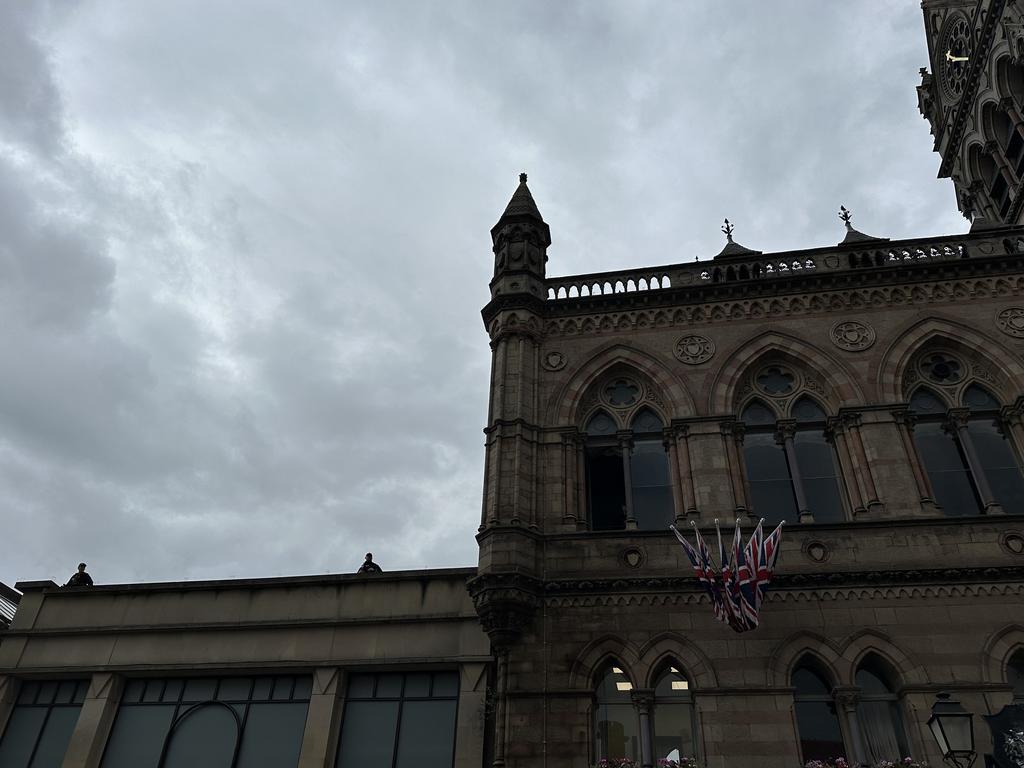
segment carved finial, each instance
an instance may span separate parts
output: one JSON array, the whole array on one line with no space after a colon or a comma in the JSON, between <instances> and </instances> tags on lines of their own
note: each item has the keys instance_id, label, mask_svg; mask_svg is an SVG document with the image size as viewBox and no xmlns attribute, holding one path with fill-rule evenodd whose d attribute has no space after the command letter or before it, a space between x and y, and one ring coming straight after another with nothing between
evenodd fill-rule
<instances>
[{"instance_id":1,"label":"carved finial","mask_svg":"<svg viewBox=\"0 0 1024 768\"><path fill-rule=\"evenodd\" d=\"M852 230L851 220L852 222L852 216L851 212L842 205L840 207L839 217L844 221L847 230Z\"/></svg>"},{"instance_id":2,"label":"carved finial","mask_svg":"<svg viewBox=\"0 0 1024 768\"><path fill-rule=\"evenodd\" d=\"M726 236L729 243L733 242L732 234L734 230L734 226L730 223L727 217L724 221L724 226L720 229Z\"/></svg>"},{"instance_id":3,"label":"carved finial","mask_svg":"<svg viewBox=\"0 0 1024 768\"><path fill-rule=\"evenodd\" d=\"M521 183L526 183L527 181L527 174L524 172L519 174L519 179Z\"/></svg>"}]
</instances>

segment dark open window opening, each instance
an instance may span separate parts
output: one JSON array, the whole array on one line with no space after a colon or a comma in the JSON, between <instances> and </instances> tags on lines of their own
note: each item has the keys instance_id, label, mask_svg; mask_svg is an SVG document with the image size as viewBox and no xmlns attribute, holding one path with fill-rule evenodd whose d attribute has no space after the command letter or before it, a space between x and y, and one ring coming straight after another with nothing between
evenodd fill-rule
<instances>
[{"instance_id":1,"label":"dark open window opening","mask_svg":"<svg viewBox=\"0 0 1024 768\"><path fill-rule=\"evenodd\" d=\"M791 683L794 688L794 702L801 752L803 761L826 760L846 754L835 703L832 694L832 686L826 674L813 659L805 658L800 662L791 675Z\"/></svg>"}]
</instances>

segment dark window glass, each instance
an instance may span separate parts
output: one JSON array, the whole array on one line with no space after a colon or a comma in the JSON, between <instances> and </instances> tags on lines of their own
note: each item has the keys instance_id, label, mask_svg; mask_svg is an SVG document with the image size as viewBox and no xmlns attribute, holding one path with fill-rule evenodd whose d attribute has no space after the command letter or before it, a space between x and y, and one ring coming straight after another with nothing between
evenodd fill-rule
<instances>
[{"instance_id":1,"label":"dark window glass","mask_svg":"<svg viewBox=\"0 0 1024 768\"><path fill-rule=\"evenodd\" d=\"M682 758L696 755L694 735L694 715L689 682L677 667L668 667L658 678L655 687L655 704L652 717L654 754L655 760L671 760L678 761Z\"/></svg>"},{"instance_id":2,"label":"dark window glass","mask_svg":"<svg viewBox=\"0 0 1024 768\"><path fill-rule=\"evenodd\" d=\"M360 701L346 702L339 748L338 768L359 768L363 766L370 768L386 768L391 766L394 754L400 701Z\"/></svg>"},{"instance_id":3,"label":"dark window glass","mask_svg":"<svg viewBox=\"0 0 1024 768\"><path fill-rule=\"evenodd\" d=\"M131 682L127 685L102 762L103 768L157 768L163 744L168 742L164 768L216 768L230 765L237 745L241 748L235 768L287 768L296 766L308 709L311 677L286 675L253 679L248 677L147 680L144 695ZM189 699L215 694L219 702L197 704ZM268 702L274 692L284 697L281 701ZM158 698L164 703L153 703Z\"/></svg>"},{"instance_id":4,"label":"dark window glass","mask_svg":"<svg viewBox=\"0 0 1024 768\"><path fill-rule=\"evenodd\" d=\"M837 521L843 519L843 506L833 448L826 439L824 433L811 428L807 430L798 430L794 437L794 444L804 492L809 511L812 513L816 522L824 522Z\"/></svg>"},{"instance_id":5,"label":"dark window glass","mask_svg":"<svg viewBox=\"0 0 1024 768\"><path fill-rule=\"evenodd\" d=\"M774 425L776 421L776 417L775 413L762 403L754 401L744 409L741 419L746 425Z\"/></svg>"},{"instance_id":6,"label":"dark window glass","mask_svg":"<svg viewBox=\"0 0 1024 768\"><path fill-rule=\"evenodd\" d=\"M0 742L0 765L4 768L58 768L62 763L73 731L79 715L87 681L46 681L23 683Z\"/></svg>"},{"instance_id":7,"label":"dark window glass","mask_svg":"<svg viewBox=\"0 0 1024 768\"><path fill-rule=\"evenodd\" d=\"M659 433L664 429L664 425L660 417L648 408L642 408L634 418L631 427L634 433L650 433L655 432Z\"/></svg>"},{"instance_id":8,"label":"dark window glass","mask_svg":"<svg viewBox=\"0 0 1024 768\"><path fill-rule=\"evenodd\" d=\"M914 393L909 403L911 409L920 414L943 414L946 410L946 405L940 398L929 390L921 388Z\"/></svg>"},{"instance_id":9,"label":"dark window glass","mask_svg":"<svg viewBox=\"0 0 1024 768\"><path fill-rule=\"evenodd\" d=\"M245 727L237 768L277 768L281 766L297 766L309 704L302 702L255 703L250 707Z\"/></svg>"},{"instance_id":10,"label":"dark window glass","mask_svg":"<svg viewBox=\"0 0 1024 768\"><path fill-rule=\"evenodd\" d=\"M783 447L776 443L774 434L764 432L746 433L743 445L744 462L751 493L753 511L770 523L776 523L784 519L792 521L797 520L796 504L786 456Z\"/></svg>"},{"instance_id":11,"label":"dark window glass","mask_svg":"<svg viewBox=\"0 0 1024 768\"><path fill-rule=\"evenodd\" d=\"M971 418L968 423L968 432L996 501L1003 507L1004 511L1014 513L1024 510L1024 481L1012 448L992 418Z\"/></svg>"},{"instance_id":12,"label":"dark window glass","mask_svg":"<svg viewBox=\"0 0 1024 768\"><path fill-rule=\"evenodd\" d=\"M762 390L767 393L774 396L785 395L793 390L795 379L794 375L789 371L779 366L771 366L762 371L757 377L757 383Z\"/></svg>"},{"instance_id":13,"label":"dark window glass","mask_svg":"<svg viewBox=\"0 0 1024 768\"><path fill-rule=\"evenodd\" d=\"M965 391L963 397L963 404L967 407L973 410L986 410L997 411L1000 407L998 401L986 390L978 385L972 384Z\"/></svg>"},{"instance_id":14,"label":"dark window glass","mask_svg":"<svg viewBox=\"0 0 1024 768\"><path fill-rule=\"evenodd\" d=\"M839 722L834 702L831 697L830 687L822 677L808 667L802 665L793 672L792 683L795 688L794 701L803 761L824 760L845 754Z\"/></svg>"},{"instance_id":15,"label":"dark window glass","mask_svg":"<svg viewBox=\"0 0 1024 768\"><path fill-rule=\"evenodd\" d=\"M1019 701L1024 700L1024 650L1020 650L1015 652L1008 663L1007 672L1007 682L1012 686L1014 694L1015 701Z\"/></svg>"},{"instance_id":16,"label":"dark window glass","mask_svg":"<svg viewBox=\"0 0 1024 768\"><path fill-rule=\"evenodd\" d=\"M456 700L428 701L406 701L403 705L397 753L396 768L419 768L423 766L451 766L454 755Z\"/></svg>"},{"instance_id":17,"label":"dark window glass","mask_svg":"<svg viewBox=\"0 0 1024 768\"><path fill-rule=\"evenodd\" d=\"M586 428L587 434L594 436L610 436L615 434L618 430L617 423L607 414L603 412L598 412L589 421Z\"/></svg>"},{"instance_id":18,"label":"dark window glass","mask_svg":"<svg viewBox=\"0 0 1024 768\"><path fill-rule=\"evenodd\" d=\"M674 521L674 514L671 482L669 473L668 456L660 438L653 440L635 440L630 460L630 467L633 513L638 529L653 530L664 530Z\"/></svg>"},{"instance_id":19,"label":"dark window glass","mask_svg":"<svg viewBox=\"0 0 1024 768\"><path fill-rule=\"evenodd\" d=\"M618 447L599 448L589 447L586 454L587 463L588 498L592 530L620 530L625 528L625 481L622 456Z\"/></svg>"},{"instance_id":20,"label":"dark window glass","mask_svg":"<svg viewBox=\"0 0 1024 768\"><path fill-rule=\"evenodd\" d=\"M626 379L617 379L606 387L605 393L609 403L617 407L625 407L634 404L638 400L640 393L640 387L633 381Z\"/></svg>"},{"instance_id":21,"label":"dark window glass","mask_svg":"<svg viewBox=\"0 0 1024 768\"><path fill-rule=\"evenodd\" d=\"M351 677L348 686L348 696L351 698L372 698L374 690L374 676L365 674L356 674Z\"/></svg>"},{"instance_id":22,"label":"dark window glass","mask_svg":"<svg viewBox=\"0 0 1024 768\"><path fill-rule=\"evenodd\" d=\"M806 397L801 397L794 405L791 412L794 419L804 422L826 422L826 414L814 401Z\"/></svg>"},{"instance_id":23,"label":"dark window glass","mask_svg":"<svg viewBox=\"0 0 1024 768\"><path fill-rule=\"evenodd\" d=\"M386 673L375 676L374 694L367 694L367 686L361 681L355 692L350 684L347 695L338 749L337 768L417 768L422 765L431 768L449 768L453 764L457 702L457 673L407 674Z\"/></svg>"},{"instance_id":24,"label":"dark window glass","mask_svg":"<svg viewBox=\"0 0 1024 768\"><path fill-rule=\"evenodd\" d=\"M936 501L946 515L957 516L978 514L981 506L961 447L952 435L947 434L939 422L921 422L914 426L914 440L916 448L930 480Z\"/></svg>"},{"instance_id":25,"label":"dark window glass","mask_svg":"<svg viewBox=\"0 0 1024 768\"><path fill-rule=\"evenodd\" d=\"M235 715L221 704L203 704L181 714L168 742L163 768L231 768L235 748L240 735Z\"/></svg>"}]
</instances>

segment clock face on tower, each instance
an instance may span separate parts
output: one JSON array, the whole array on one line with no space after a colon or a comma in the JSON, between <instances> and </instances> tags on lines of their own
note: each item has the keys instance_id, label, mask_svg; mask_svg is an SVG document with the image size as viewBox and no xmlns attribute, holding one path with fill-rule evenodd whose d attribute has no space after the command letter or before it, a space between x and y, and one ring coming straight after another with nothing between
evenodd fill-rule
<instances>
[{"instance_id":1,"label":"clock face on tower","mask_svg":"<svg viewBox=\"0 0 1024 768\"><path fill-rule=\"evenodd\" d=\"M971 25L967 18L959 13L948 18L940 36L937 51L940 62L938 67L942 89L946 99L951 102L959 101L964 92L971 49Z\"/></svg>"}]
</instances>

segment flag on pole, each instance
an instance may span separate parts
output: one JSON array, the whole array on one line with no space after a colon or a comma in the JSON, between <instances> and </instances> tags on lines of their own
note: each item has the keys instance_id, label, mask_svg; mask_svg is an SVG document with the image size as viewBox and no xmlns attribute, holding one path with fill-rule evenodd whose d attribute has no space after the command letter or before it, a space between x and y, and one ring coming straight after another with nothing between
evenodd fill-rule
<instances>
[{"instance_id":1,"label":"flag on pole","mask_svg":"<svg viewBox=\"0 0 1024 768\"><path fill-rule=\"evenodd\" d=\"M761 607L778 559L783 523L779 524L766 538L763 532L763 520L759 521L746 545L742 545L741 522L737 519L730 553L723 542L717 519L715 520L718 546L718 563L717 567L706 543L695 523L691 523L694 528L696 547L692 546L674 526L669 526L684 549L699 581L709 595L716 618L728 624L738 633L758 628Z\"/></svg>"}]
</instances>

